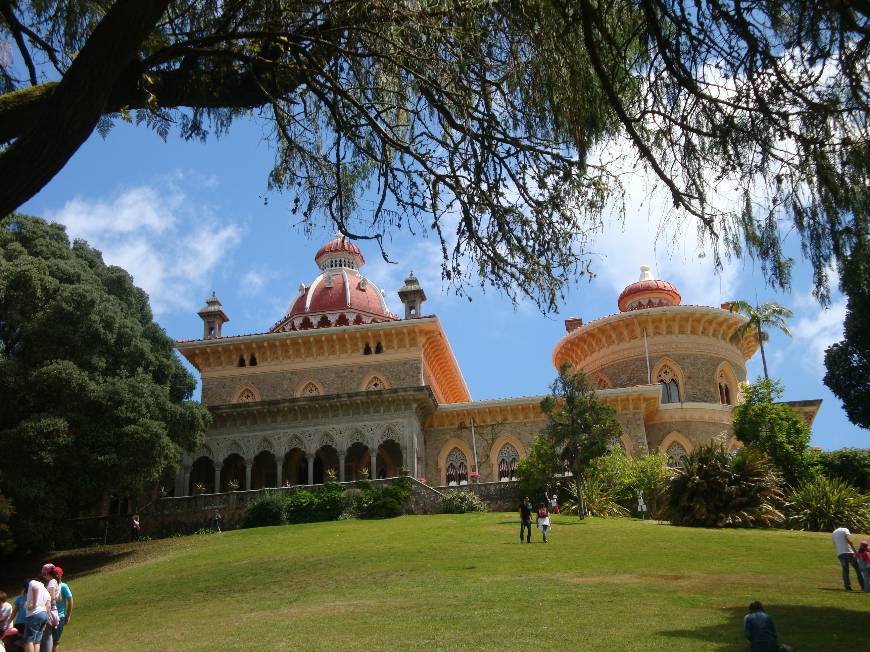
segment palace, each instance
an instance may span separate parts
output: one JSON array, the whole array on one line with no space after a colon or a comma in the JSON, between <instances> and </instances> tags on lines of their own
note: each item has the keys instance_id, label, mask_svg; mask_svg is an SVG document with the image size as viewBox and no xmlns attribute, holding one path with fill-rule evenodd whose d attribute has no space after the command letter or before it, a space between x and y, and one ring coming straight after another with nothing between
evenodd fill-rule
<instances>
[{"instance_id":1,"label":"palace","mask_svg":"<svg viewBox=\"0 0 870 652\"><path fill-rule=\"evenodd\" d=\"M227 337L220 332L228 318L214 293L199 312L204 327L202 339L177 342L178 349L202 375L202 400L215 418L201 448L185 458L175 486L175 496L298 484L320 484L331 470L339 481L355 480L368 472L373 477L393 477L403 469L435 486L510 480L545 421L538 396L473 402L439 319L422 312L426 294L412 273L398 293L404 308L404 319L390 313L381 290L361 272L365 261L359 247L339 236L315 253L319 273L309 285L302 284L287 313L265 333ZM746 318L723 308L682 305L679 291L670 283L652 278L647 267L642 267L640 280L627 286L617 300L619 312L587 323L577 318L565 320L567 334L555 344L551 359L557 371L565 362L587 371L597 382L599 399L615 408L624 431L620 444L633 456L655 449L665 451L675 466L696 445L718 440L735 447L730 414L740 398L740 383L746 379L746 363L758 346L753 334L733 337ZM805 401L794 404L811 423L821 401Z\"/></svg>"}]
</instances>

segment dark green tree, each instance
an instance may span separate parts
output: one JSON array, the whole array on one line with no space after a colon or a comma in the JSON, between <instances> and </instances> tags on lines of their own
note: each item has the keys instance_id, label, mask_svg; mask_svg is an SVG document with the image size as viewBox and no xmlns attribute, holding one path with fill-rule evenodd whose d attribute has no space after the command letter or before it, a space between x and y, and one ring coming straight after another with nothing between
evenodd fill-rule
<instances>
[{"instance_id":1,"label":"dark green tree","mask_svg":"<svg viewBox=\"0 0 870 652\"><path fill-rule=\"evenodd\" d=\"M478 277L513 295L524 292L546 309L554 308L565 285L591 264L588 242L623 191L609 159L621 152L656 177L680 215L694 221L718 264L725 255L755 255L772 282L787 287L791 266L780 245L782 214L791 218L813 267L817 294L827 300L827 266L850 252L859 225L867 221L868 166L867 99L868 7L858 2L659 0L275 0L268 2L193 0L7 0L0 2L0 37L8 48L0 58L0 204L0 216L16 209L54 177L95 129L104 134L116 118L150 126L164 139L175 126L187 140L225 132L235 119L253 114L267 121L277 153L269 185L290 192L307 225L330 218L348 235L379 239L397 227L432 231L442 244L443 273L457 288ZM715 202L719 190L743 200ZM374 215L359 201L368 191Z\"/></svg>"},{"instance_id":2,"label":"dark green tree","mask_svg":"<svg viewBox=\"0 0 870 652\"><path fill-rule=\"evenodd\" d=\"M837 450L816 453L815 458L823 474L829 478L839 478L853 486L863 493L870 494L870 449L845 448Z\"/></svg>"},{"instance_id":3,"label":"dark green tree","mask_svg":"<svg viewBox=\"0 0 870 652\"><path fill-rule=\"evenodd\" d=\"M64 227L31 217L13 215L0 220L0 393L4 398L0 412L0 492L14 501L16 514L12 522L16 540L25 547L42 547L61 536L65 520L106 495L138 496L148 492L179 463L182 450L191 450L202 437L210 418L204 406L190 400L196 383L177 358L172 341L152 318L147 295L135 286L126 271L103 263L100 253L78 239L70 246Z\"/></svg>"},{"instance_id":4,"label":"dark green tree","mask_svg":"<svg viewBox=\"0 0 870 652\"><path fill-rule=\"evenodd\" d=\"M573 476L565 482L572 482L578 499L578 515L582 518L586 515L583 503L583 478L593 460L607 453L609 446L622 435L623 429L616 417L615 409L600 402L596 397L596 385L583 370L573 371L569 364L564 364L558 377L551 386L551 393L541 401L541 408L548 420L544 433L556 450L568 450Z\"/></svg>"},{"instance_id":5,"label":"dark green tree","mask_svg":"<svg viewBox=\"0 0 870 652\"><path fill-rule=\"evenodd\" d=\"M533 440L528 455L517 463L517 475L519 479L520 492L531 497L536 502L542 499L548 485L556 486L554 478L562 471L562 462L552 442L546 436L536 435Z\"/></svg>"},{"instance_id":6,"label":"dark green tree","mask_svg":"<svg viewBox=\"0 0 870 652\"><path fill-rule=\"evenodd\" d=\"M738 300L728 302L728 307L731 312L737 312L746 316L749 320L736 330L731 338L738 341L749 331L755 331L755 336L759 344L762 360L765 379L769 379L764 343L768 337L766 330L774 327L790 337L791 334L784 319L794 316L791 310L773 302L769 302L755 307L746 301Z\"/></svg>"},{"instance_id":7,"label":"dark green tree","mask_svg":"<svg viewBox=\"0 0 870 652\"><path fill-rule=\"evenodd\" d=\"M850 421L863 428L870 429L870 326L870 245L870 237L866 236L861 240L861 244L840 266L840 288L848 298L843 340L832 345L826 350L825 359L826 373L823 381L841 401Z\"/></svg>"},{"instance_id":8,"label":"dark green tree","mask_svg":"<svg viewBox=\"0 0 870 652\"><path fill-rule=\"evenodd\" d=\"M744 402L735 408L733 414L733 426L735 435L746 447L755 449L766 455L779 470L787 484L794 486L813 478L816 468L809 447L811 435L810 429L800 414L787 404L774 402L783 394L782 385L777 381L760 380L742 387Z\"/></svg>"}]
</instances>

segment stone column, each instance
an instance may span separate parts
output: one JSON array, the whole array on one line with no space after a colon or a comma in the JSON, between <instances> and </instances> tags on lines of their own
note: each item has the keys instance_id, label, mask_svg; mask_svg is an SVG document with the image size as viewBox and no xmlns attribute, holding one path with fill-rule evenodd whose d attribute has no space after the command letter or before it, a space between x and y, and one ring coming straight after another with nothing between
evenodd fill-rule
<instances>
[{"instance_id":1,"label":"stone column","mask_svg":"<svg viewBox=\"0 0 870 652\"><path fill-rule=\"evenodd\" d=\"M220 480L221 470L220 466L216 464L215 466L214 487L214 493L220 493L221 491Z\"/></svg>"},{"instance_id":2,"label":"stone column","mask_svg":"<svg viewBox=\"0 0 870 652\"><path fill-rule=\"evenodd\" d=\"M376 472L377 454L377 448L370 448L369 451L370 456L369 477L373 480L377 478Z\"/></svg>"},{"instance_id":3,"label":"stone column","mask_svg":"<svg viewBox=\"0 0 870 652\"><path fill-rule=\"evenodd\" d=\"M314 485L314 464L315 454L306 454L307 466L307 485Z\"/></svg>"},{"instance_id":4,"label":"stone column","mask_svg":"<svg viewBox=\"0 0 870 652\"><path fill-rule=\"evenodd\" d=\"M245 486L242 488L245 490L249 490L252 488L251 481L253 461L251 460L245 460Z\"/></svg>"},{"instance_id":5,"label":"stone column","mask_svg":"<svg viewBox=\"0 0 870 652\"><path fill-rule=\"evenodd\" d=\"M178 477L176 482L175 495L178 496L186 496L190 495L190 483L191 467L183 467L181 472Z\"/></svg>"},{"instance_id":6,"label":"stone column","mask_svg":"<svg viewBox=\"0 0 870 652\"><path fill-rule=\"evenodd\" d=\"M278 459L276 455L276 487L283 487L283 480L282 476L283 472L283 458Z\"/></svg>"},{"instance_id":7,"label":"stone column","mask_svg":"<svg viewBox=\"0 0 870 652\"><path fill-rule=\"evenodd\" d=\"M346 453L342 453L338 455L339 463L339 481L344 483L345 479L345 467Z\"/></svg>"}]
</instances>

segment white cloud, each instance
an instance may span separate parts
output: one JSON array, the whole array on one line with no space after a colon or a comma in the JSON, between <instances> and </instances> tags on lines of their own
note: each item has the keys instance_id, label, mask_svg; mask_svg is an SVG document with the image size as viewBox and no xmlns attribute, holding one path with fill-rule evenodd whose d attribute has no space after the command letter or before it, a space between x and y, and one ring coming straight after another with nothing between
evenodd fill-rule
<instances>
[{"instance_id":1,"label":"white cloud","mask_svg":"<svg viewBox=\"0 0 870 652\"><path fill-rule=\"evenodd\" d=\"M829 309L822 308L815 299L808 295L804 299L798 302L800 309L797 314L798 318L791 329L793 336L793 344L789 347L807 368L815 372L824 373L824 352L832 344L843 338L843 323L846 313L846 299L840 299L832 303Z\"/></svg>"},{"instance_id":2,"label":"white cloud","mask_svg":"<svg viewBox=\"0 0 870 652\"><path fill-rule=\"evenodd\" d=\"M87 240L91 245L102 252L106 263L124 268L132 275L136 284L148 293L154 313L161 314L176 310L189 310L197 305L220 261L239 240L241 229L237 224L222 224L205 209L189 201L176 187L164 192L147 185L128 189L109 199L92 199L77 197L69 201L58 211L49 213L50 219L65 225L71 237Z\"/></svg>"}]
</instances>

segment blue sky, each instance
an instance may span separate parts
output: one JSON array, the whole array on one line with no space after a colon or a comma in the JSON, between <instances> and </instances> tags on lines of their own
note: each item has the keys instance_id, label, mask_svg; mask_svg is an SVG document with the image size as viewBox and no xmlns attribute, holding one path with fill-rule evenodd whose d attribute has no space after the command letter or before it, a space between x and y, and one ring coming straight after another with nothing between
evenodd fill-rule
<instances>
[{"instance_id":1,"label":"blue sky","mask_svg":"<svg viewBox=\"0 0 870 652\"><path fill-rule=\"evenodd\" d=\"M266 192L266 179L274 156L263 127L253 121L238 123L226 137L204 143L183 142L172 135L166 144L148 130L120 123L105 140L95 134L46 188L21 209L25 212L65 223L71 236L84 238L103 252L107 263L123 266L150 295L156 319L174 339L200 338L203 326L196 313L208 293L215 289L230 319L225 335L265 331L284 314L300 283L315 278L314 251L335 233L327 224L307 239L289 211L290 197ZM396 232L386 246L394 265L382 261L374 244L361 243L367 264L363 271L385 291L392 311L402 312L396 292L411 269L420 279L429 298L423 311L440 317L474 399L484 399L545 393L555 373L550 359L554 345L564 333L563 319L575 315L587 321L616 312L616 298L623 287L638 278L640 264L651 264L655 276L673 282L687 304L715 305L734 297L761 302L773 299L795 310L792 339L774 332L767 348L771 375L784 380L787 399L824 399L813 429L813 444L826 449L868 446L868 432L849 424L839 402L822 383L824 347L841 338L845 301L835 292L831 308L824 311L810 295L810 268L799 256L799 243L793 233L785 239L797 259L791 294L777 294L765 285L760 269L753 261L732 261L717 275L708 255L699 255L694 224L668 218L662 196L652 194L642 176L631 179L624 224L612 218L593 245L596 278L573 285L558 315L544 316L527 302L514 307L506 297L471 280L469 298L457 296L442 282L435 239ZM747 364L752 379L761 374L760 355Z\"/></svg>"}]
</instances>

